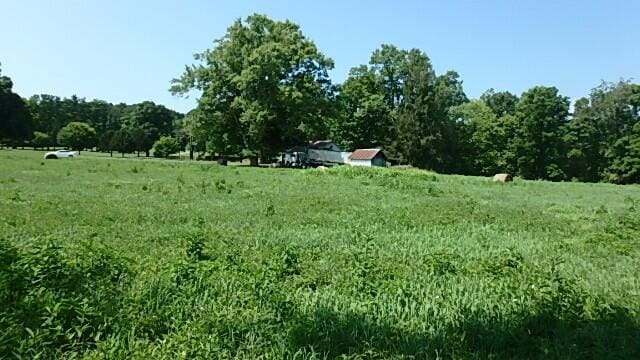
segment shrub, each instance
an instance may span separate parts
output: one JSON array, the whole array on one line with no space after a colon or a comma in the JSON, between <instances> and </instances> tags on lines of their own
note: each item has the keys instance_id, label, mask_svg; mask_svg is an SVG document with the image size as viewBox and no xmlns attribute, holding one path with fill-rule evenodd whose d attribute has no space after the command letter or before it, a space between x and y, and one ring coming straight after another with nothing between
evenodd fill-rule
<instances>
[{"instance_id":1,"label":"shrub","mask_svg":"<svg viewBox=\"0 0 640 360\"><path fill-rule=\"evenodd\" d=\"M160 157L165 158L172 154L176 153L180 151L180 147L179 143L177 139L171 137L163 136L154 143L153 148L153 153L154 157Z\"/></svg>"}]
</instances>

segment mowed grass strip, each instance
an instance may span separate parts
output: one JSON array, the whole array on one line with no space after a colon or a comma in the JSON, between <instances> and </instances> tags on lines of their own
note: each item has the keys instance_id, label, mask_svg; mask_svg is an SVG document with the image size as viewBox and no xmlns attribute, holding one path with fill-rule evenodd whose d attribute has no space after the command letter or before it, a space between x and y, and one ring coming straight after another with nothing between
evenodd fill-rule
<instances>
[{"instance_id":1,"label":"mowed grass strip","mask_svg":"<svg viewBox=\"0 0 640 360\"><path fill-rule=\"evenodd\" d=\"M87 153L75 159L42 161L42 152L0 150L0 301L0 358L62 357L95 359L140 358L260 358L271 359L294 358L640 358L640 186L522 181L499 185L487 178L440 175L424 171L340 167L328 171L226 167L208 163L97 157Z\"/></svg>"}]
</instances>

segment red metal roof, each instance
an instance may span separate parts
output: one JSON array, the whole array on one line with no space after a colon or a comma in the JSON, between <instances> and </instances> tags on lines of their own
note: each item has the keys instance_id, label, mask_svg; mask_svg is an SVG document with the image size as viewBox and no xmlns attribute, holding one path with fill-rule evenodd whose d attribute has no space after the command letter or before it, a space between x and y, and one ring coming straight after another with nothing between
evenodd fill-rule
<instances>
[{"instance_id":1,"label":"red metal roof","mask_svg":"<svg viewBox=\"0 0 640 360\"><path fill-rule=\"evenodd\" d=\"M380 152L381 154L381 149L357 149L348 157L352 160L371 160L376 157Z\"/></svg>"}]
</instances>

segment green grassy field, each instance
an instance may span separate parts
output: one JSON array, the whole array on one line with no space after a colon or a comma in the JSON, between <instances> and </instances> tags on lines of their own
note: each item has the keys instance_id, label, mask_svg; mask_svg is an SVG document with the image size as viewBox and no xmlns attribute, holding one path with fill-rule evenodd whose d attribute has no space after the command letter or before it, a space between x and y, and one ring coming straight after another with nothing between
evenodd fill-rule
<instances>
[{"instance_id":1,"label":"green grassy field","mask_svg":"<svg viewBox=\"0 0 640 360\"><path fill-rule=\"evenodd\" d=\"M185 359L236 358L250 359L505 358L640 358L640 187L599 184L557 183L518 180L509 184L497 184L486 178L439 175L422 171L341 167L329 171L224 167L207 163L91 157L43 161L41 152L0 150L0 354L0 358Z\"/></svg>"}]
</instances>

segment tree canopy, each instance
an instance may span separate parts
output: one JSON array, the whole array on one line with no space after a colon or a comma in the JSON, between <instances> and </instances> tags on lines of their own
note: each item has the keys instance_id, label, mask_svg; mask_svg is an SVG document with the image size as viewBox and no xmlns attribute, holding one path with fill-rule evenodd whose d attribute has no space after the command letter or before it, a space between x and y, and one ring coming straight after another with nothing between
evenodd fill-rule
<instances>
[{"instance_id":1,"label":"tree canopy","mask_svg":"<svg viewBox=\"0 0 640 360\"><path fill-rule=\"evenodd\" d=\"M242 153L252 157L260 155L267 157L299 142L327 135L324 119L329 114L332 89L327 70L333 69L333 61L318 50L315 44L303 35L298 25L288 21L274 21L262 15L251 15L243 21L239 20L229 27L225 36L215 41L215 47L195 56L199 64L187 67L183 75L173 81L172 93L184 94L194 89L202 92L198 106L201 116L198 126L208 133L210 151L218 153Z\"/></svg>"},{"instance_id":2,"label":"tree canopy","mask_svg":"<svg viewBox=\"0 0 640 360\"><path fill-rule=\"evenodd\" d=\"M35 131L33 135L35 135L34 136L31 142L35 149L36 148L41 148L48 147L53 145L53 142L49 135L45 133L39 131Z\"/></svg>"},{"instance_id":3,"label":"tree canopy","mask_svg":"<svg viewBox=\"0 0 640 360\"><path fill-rule=\"evenodd\" d=\"M517 160L516 164L517 172L526 178L537 179L546 179L561 180L566 178L563 169L563 153L562 130L569 114L569 101L567 97L560 95L558 89L554 87L537 86L525 92L516 106L515 114L517 122L516 127L517 136L513 146Z\"/></svg>"},{"instance_id":4,"label":"tree canopy","mask_svg":"<svg viewBox=\"0 0 640 360\"><path fill-rule=\"evenodd\" d=\"M4 141L11 140L14 144L31 138L32 132L32 121L31 114L27 111L23 99L17 94L13 92L13 81L7 76L3 76L1 66L0 69L0 145Z\"/></svg>"},{"instance_id":5,"label":"tree canopy","mask_svg":"<svg viewBox=\"0 0 640 360\"><path fill-rule=\"evenodd\" d=\"M351 149L359 147L382 147L387 149L387 153L397 162L447 172L455 171L457 163L454 159L453 151L458 145L452 135L455 130L455 124L449 116L449 108L468 101L457 73L453 71L437 76L428 56L418 49L404 50L389 44L384 44L373 52L368 65L361 65L352 69L349 76L339 90L338 101L339 116L332 127L332 137L346 148Z\"/></svg>"},{"instance_id":6,"label":"tree canopy","mask_svg":"<svg viewBox=\"0 0 640 360\"><path fill-rule=\"evenodd\" d=\"M95 129L86 123L82 122L71 122L64 127L58 132L57 139L59 144L66 146L74 150L80 151L86 148L90 148L96 145L97 138Z\"/></svg>"}]
</instances>

